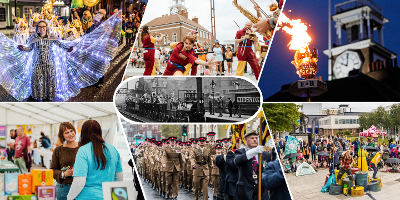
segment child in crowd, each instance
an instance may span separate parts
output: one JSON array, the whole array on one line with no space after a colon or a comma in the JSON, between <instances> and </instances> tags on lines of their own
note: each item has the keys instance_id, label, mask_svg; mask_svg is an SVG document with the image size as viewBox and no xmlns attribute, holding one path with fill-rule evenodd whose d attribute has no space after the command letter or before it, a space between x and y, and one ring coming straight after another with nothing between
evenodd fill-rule
<instances>
[{"instance_id":1,"label":"child in crowd","mask_svg":"<svg viewBox=\"0 0 400 200\"><path fill-rule=\"evenodd\" d=\"M386 172L389 172L390 170L387 164L384 164L383 170Z\"/></svg>"},{"instance_id":2,"label":"child in crowd","mask_svg":"<svg viewBox=\"0 0 400 200\"><path fill-rule=\"evenodd\" d=\"M206 57L207 61L207 62L211 60L215 60L215 58L214 53L212 48L208 48L208 53ZM209 73L208 75L213 75L214 71L213 72L213 67L209 66L205 66L207 67L206 68L208 67Z\"/></svg>"},{"instance_id":3,"label":"child in crowd","mask_svg":"<svg viewBox=\"0 0 400 200\"><path fill-rule=\"evenodd\" d=\"M293 162L291 169L291 172L296 172L297 171L297 167L296 162Z\"/></svg>"},{"instance_id":4,"label":"child in crowd","mask_svg":"<svg viewBox=\"0 0 400 200\"><path fill-rule=\"evenodd\" d=\"M300 160L297 160L296 163L296 169L301 165Z\"/></svg>"},{"instance_id":5,"label":"child in crowd","mask_svg":"<svg viewBox=\"0 0 400 200\"><path fill-rule=\"evenodd\" d=\"M320 167L320 165L317 159L315 160L314 161L312 166L315 170L316 169Z\"/></svg>"},{"instance_id":6,"label":"child in crowd","mask_svg":"<svg viewBox=\"0 0 400 200\"><path fill-rule=\"evenodd\" d=\"M291 171L291 166L289 160L286 160L286 162L284 166L285 166L285 173L290 173Z\"/></svg>"},{"instance_id":7,"label":"child in crowd","mask_svg":"<svg viewBox=\"0 0 400 200\"><path fill-rule=\"evenodd\" d=\"M298 155L300 155L296 158L299 160L304 158L303 155L301 148L298 152Z\"/></svg>"}]
</instances>

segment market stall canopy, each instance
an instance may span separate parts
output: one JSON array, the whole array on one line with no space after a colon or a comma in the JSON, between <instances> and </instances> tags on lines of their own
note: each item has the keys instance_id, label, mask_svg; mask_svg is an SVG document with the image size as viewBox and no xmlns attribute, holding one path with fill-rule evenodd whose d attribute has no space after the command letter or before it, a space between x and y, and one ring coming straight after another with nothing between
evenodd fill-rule
<instances>
[{"instance_id":1,"label":"market stall canopy","mask_svg":"<svg viewBox=\"0 0 400 200\"><path fill-rule=\"evenodd\" d=\"M379 130L373 125L367 130L359 133L359 136L370 137L382 136L383 134L384 136L388 133L384 132L383 132Z\"/></svg>"},{"instance_id":2,"label":"market stall canopy","mask_svg":"<svg viewBox=\"0 0 400 200\"><path fill-rule=\"evenodd\" d=\"M45 103L2 103L0 106L0 115L5 115L6 123L5 125L11 125L20 124L22 119L25 123L38 124L52 124L64 122L68 121L68 122L99 117L107 116L115 113L114 105L111 103ZM2 118L5 116L0 116Z\"/></svg>"}]
</instances>

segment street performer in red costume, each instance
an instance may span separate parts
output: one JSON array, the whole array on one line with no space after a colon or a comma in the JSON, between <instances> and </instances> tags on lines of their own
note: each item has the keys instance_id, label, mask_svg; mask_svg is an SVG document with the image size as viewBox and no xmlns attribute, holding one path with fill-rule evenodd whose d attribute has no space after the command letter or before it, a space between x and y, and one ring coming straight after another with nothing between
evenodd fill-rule
<instances>
[{"instance_id":1,"label":"street performer in red costume","mask_svg":"<svg viewBox=\"0 0 400 200\"><path fill-rule=\"evenodd\" d=\"M189 72L191 67L195 64L209 66L213 66L217 63L215 61L211 61L207 62L197 58L194 53L193 46L195 42L195 37L193 36L185 36L183 39L184 42L174 43L170 45L173 50L169 61L168 62L167 67L163 75L168 76L172 76L170 75L177 76L188 75Z\"/></svg>"},{"instance_id":2,"label":"street performer in red costume","mask_svg":"<svg viewBox=\"0 0 400 200\"><path fill-rule=\"evenodd\" d=\"M164 36L165 35L160 35L162 36L158 38L154 38L154 37L150 35L148 26L144 26L142 29L141 37L142 43L144 50L144 54L143 52L145 63L146 63L145 67L144 76L150 76L152 72L154 67L155 55L155 45L154 47L155 42L160 42Z\"/></svg>"},{"instance_id":3,"label":"street performer in red costume","mask_svg":"<svg viewBox=\"0 0 400 200\"><path fill-rule=\"evenodd\" d=\"M197 33L199 32L195 31L191 31L190 33L189 31L189 35L191 35L195 37L195 42L193 46L194 54L194 56L198 58L198 54L197 53L200 48L200 44L197 41ZM196 76L197 74L197 68L198 64L194 64L191 69L191 76Z\"/></svg>"},{"instance_id":4,"label":"street performer in red costume","mask_svg":"<svg viewBox=\"0 0 400 200\"><path fill-rule=\"evenodd\" d=\"M252 25L250 21L245 24L245 28L242 29L238 31L237 32L235 40L236 43L239 43L237 52L238 64L236 72L236 76L243 76L244 70L247 62L249 63L254 73L257 80L258 80L259 74L261 69L255 54L254 53L252 49L253 42L249 37L249 35L253 32L251 31Z\"/></svg>"}]
</instances>

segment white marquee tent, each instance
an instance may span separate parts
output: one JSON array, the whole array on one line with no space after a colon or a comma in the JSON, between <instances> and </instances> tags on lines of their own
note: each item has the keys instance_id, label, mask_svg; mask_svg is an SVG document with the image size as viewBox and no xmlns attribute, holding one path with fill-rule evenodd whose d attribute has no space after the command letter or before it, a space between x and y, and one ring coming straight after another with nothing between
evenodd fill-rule
<instances>
[{"instance_id":1,"label":"white marquee tent","mask_svg":"<svg viewBox=\"0 0 400 200\"><path fill-rule=\"evenodd\" d=\"M32 125L32 134L27 136L32 136L32 140L39 139L41 131L50 136L54 149L58 138L58 130L60 122L71 122L76 128L85 121L89 119L97 120L100 124L102 128L103 136L106 142L116 147L121 156L121 160L124 172L124 181L132 181L133 177L128 162L131 156L122 127L119 128L119 122L113 103L44 103L0 103L0 126L6 126L6 141L10 136L10 129L15 129L19 125ZM79 141L80 134L77 132L77 140Z\"/></svg>"},{"instance_id":2,"label":"white marquee tent","mask_svg":"<svg viewBox=\"0 0 400 200\"><path fill-rule=\"evenodd\" d=\"M59 124L62 122L71 122L76 128L85 121L89 119L97 120L103 128L103 137L109 144L115 144L114 136L118 133L116 132L122 133L122 129L118 129L118 120L113 103L44 103L0 103L0 126L6 126L6 138L9 138L9 131L16 128L17 125L33 125L32 134L32 139L39 139L41 131L50 136L54 144L56 143ZM77 132L77 139L81 135Z\"/></svg>"}]
</instances>

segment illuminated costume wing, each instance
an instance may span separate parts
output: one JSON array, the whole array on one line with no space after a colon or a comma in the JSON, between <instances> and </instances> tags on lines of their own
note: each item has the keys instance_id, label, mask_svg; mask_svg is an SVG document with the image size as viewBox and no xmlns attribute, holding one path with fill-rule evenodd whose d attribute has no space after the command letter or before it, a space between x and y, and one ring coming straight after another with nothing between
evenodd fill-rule
<instances>
[{"instance_id":1,"label":"illuminated costume wing","mask_svg":"<svg viewBox=\"0 0 400 200\"><path fill-rule=\"evenodd\" d=\"M73 46L74 48L72 52L68 53L62 49L55 45L54 44L55 51L52 51L57 55L55 55L57 82L58 80L57 96L65 100L70 98L79 94L81 88L95 84L105 73L110 65L110 61L115 57L118 49L118 42L120 38L122 17L120 10L90 33L74 40L69 42L65 41L60 41L67 46Z\"/></svg>"},{"instance_id":2,"label":"illuminated costume wing","mask_svg":"<svg viewBox=\"0 0 400 200\"><path fill-rule=\"evenodd\" d=\"M5 36L4 34L0 33L0 83L8 93L9 93L15 98L20 101L30 96L31 90L31 77L32 69L31 67L33 59L33 52L29 52L21 51L17 48L18 45L12 40Z\"/></svg>"},{"instance_id":3,"label":"illuminated costume wing","mask_svg":"<svg viewBox=\"0 0 400 200\"><path fill-rule=\"evenodd\" d=\"M115 14L96 28L91 33L72 41L54 40L57 45L49 45L50 50L49 54L46 58L46 63L54 67L55 73L51 73L55 76L56 97L65 101L79 93L81 88L92 85L98 81L108 69L110 62L116 55L121 32L121 11ZM15 43L0 32L0 83L13 97L19 101L26 99L32 94L35 99L37 95L33 95L32 91L32 87L37 87L37 84L33 84L32 75L36 75L34 66L39 62L43 62L42 58L35 63L32 58L38 53L37 50L29 51L20 51ZM38 99L43 99L47 98L52 99L53 95L41 95ZM73 46L73 52L67 52L66 48ZM28 41L28 44L38 42L36 41ZM41 91L46 87L39 86Z\"/></svg>"}]
</instances>

